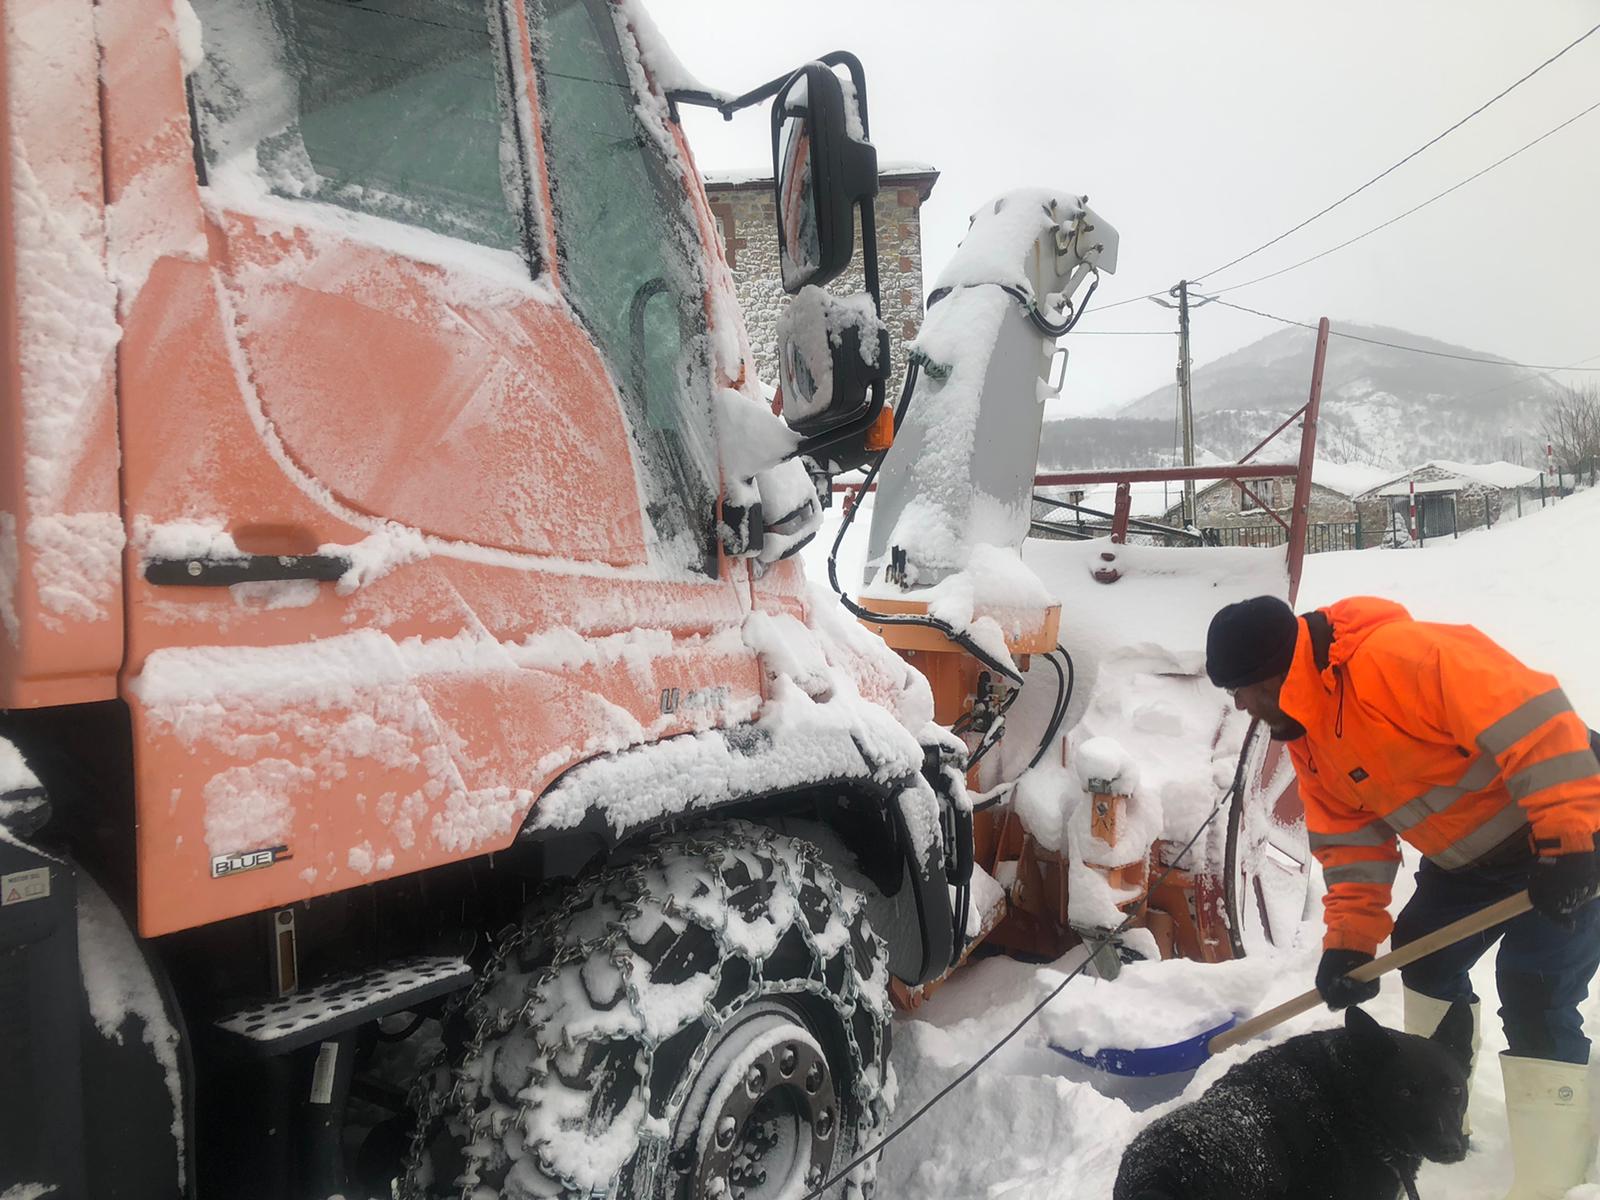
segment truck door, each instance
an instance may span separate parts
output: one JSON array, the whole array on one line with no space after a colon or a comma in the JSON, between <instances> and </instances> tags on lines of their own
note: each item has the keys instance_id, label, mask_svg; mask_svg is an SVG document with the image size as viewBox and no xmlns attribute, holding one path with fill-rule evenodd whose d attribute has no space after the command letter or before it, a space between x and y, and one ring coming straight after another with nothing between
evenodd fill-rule
<instances>
[{"instance_id":1,"label":"truck door","mask_svg":"<svg viewBox=\"0 0 1600 1200\"><path fill-rule=\"evenodd\" d=\"M706 378L703 252L682 212L683 180L667 150L641 129L627 55L610 5L552 5L541 28L517 2L201 0L199 45L171 35L170 5L150 0L106 47L107 111L122 111L111 187L132 231L192 222L204 239L172 242L125 291L119 383L130 550L129 646L124 686L134 717L142 932L155 934L489 851L510 843L540 791L571 764L613 748L747 717L758 703L759 672L735 632L744 605L710 538L718 484ZM169 131L188 109L192 138L150 137L156 113ZM182 167L202 185L152 187ZM164 211L137 220L143 196L160 193ZM695 706L663 705L661 695L701 695Z\"/></svg>"}]
</instances>

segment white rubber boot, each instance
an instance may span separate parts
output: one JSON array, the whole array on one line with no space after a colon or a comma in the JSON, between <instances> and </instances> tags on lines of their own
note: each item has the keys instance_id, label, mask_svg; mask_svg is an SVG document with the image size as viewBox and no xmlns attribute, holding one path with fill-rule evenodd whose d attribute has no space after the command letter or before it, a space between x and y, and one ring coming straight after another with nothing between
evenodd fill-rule
<instances>
[{"instance_id":1,"label":"white rubber boot","mask_svg":"<svg viewBox=\"0 0 1600 1200\"><path fill-rule=\"evenodd\" d=\"M1430 1038L1436 1030L1451 1006L1451 1002L1437 999L1404 987L1402 991L1404 1032ZM1480 1021L1480 1004L1474 1003L1471 1007L1473 1026L1471 1045L1471 1058L1468 1068L1468 1086L1470 1098L1471 1080L1481 1044ZM1470 1108L1463 1118L1462 1134L1469 1137L1471 1133Z\"/></svg>"},{"instance_id":2,"label":"white rubber boot","mask_svg":"<svg viewBox=\"0 0 1600 1200\"><path fill-rule=\"evenodd\" d=\"M1587 1065L1518 1057L1500 1054L1515 1180L1506 1200L1563 1200L1569 1189L1584 1182L1596 1145L1590 1125L1590 1102Z\"/></svg>"}]
</instances>

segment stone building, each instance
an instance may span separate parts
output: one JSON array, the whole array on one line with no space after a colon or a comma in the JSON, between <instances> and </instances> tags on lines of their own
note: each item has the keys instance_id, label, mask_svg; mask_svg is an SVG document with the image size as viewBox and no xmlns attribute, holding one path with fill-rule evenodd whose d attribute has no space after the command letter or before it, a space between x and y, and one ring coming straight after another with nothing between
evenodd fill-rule
<instances>
[{"instance_id":1,"label":"stone building","mask_svg":"<svg viewBox=\"0 0 1600 1200\"><path fill-rule=\"evenodd\" d=\"M1291 477L1250 482L1248 493L1235 482L1222 480L1196 492L1197 527L1223 545L1273 546L1286 543L1287 533L1279 521L1289 523L1295 505L1297 481ZM1359 528L1356 496L1373 482L1373 469L1355 468L1319 460L1314 464L1308 518L1308 551L1354 549L1378 543L1364 539ZM1182 526L1182 501L1173 504L1163 515L1163 523Z\"/></svg>"},{"instance_id":2,"label":"stone building","mask_svg":"<svg viewBox=\"0 0 1600 1200\"><path fill-rule=\"evenodd\" d=\"M788 299L781 288L773 183L770 173L707 173L703 179L733 275L762 381L774 386L778 383L777 320ZM892 359L888 385L891 404L897 393L909 341L917 335L924 315L920 211L939 175L931 165L886 163L880 170L880 188L875 204L882 314L890 332ZM828 286L836 294L864 291L858 221L855 266Z\"/></svg>"},{"instance_id":3,"label":"stone building","mask_svg":"<svg viewBox=\"0 0 1600 1200\"><path fill-rule=\"evenodd\" d=\"M1542 503L1539 471L1504 462L1465 464L1436 459L1365 492L1357 499L1363 537L1370 545L1410 541L1411 505L1415 495L1417 534L1420 539L1449 538L1465 530L1493 525L1504 519L1513 519Z\"/></svg>"}]
</instances>

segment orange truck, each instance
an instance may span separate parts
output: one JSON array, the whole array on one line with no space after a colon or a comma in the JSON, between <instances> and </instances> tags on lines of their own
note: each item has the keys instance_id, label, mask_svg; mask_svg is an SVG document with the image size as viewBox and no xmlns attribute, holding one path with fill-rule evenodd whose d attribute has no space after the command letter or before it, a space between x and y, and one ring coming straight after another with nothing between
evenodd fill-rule
<instances>
[{"instance_id":1,"label":"orange truck","mask_svg":"<svg viewBox=\"0 0 1600 1200\"><path fill-rule=\"evenodd\" d=\"M0 283L0 734L0 1195L73 1197L550 1196L721 1197L821 1182L883 1123L887 1097L887 979L920 983L952 962L964 790L922 678L853 620L810 601L795 550L816 530L828 475L861 464L882 434L887 341L870 305L781 420L761 392L708 205L676 116L679 98L739 107L770 99L789 192L783 234L793 287L826 283L852 261L856 210L869 263L876 173L858 64L840 56L738 100L695 94L637 6L605 0L3 0Z\"/></svg>"}]
</instances>

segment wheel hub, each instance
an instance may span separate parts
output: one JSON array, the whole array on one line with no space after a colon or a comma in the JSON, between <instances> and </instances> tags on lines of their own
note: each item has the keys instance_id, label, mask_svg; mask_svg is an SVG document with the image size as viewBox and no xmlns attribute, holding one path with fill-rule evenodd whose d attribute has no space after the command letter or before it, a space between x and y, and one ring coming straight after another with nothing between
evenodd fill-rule
<instances>
[{"instance_id":1,"label":"wheel hub","mask_svg":"<svg viewBox=\"0 0 1600 1200\"><path fill-rule=\"evenodd\" d=\"M730 1030L705 1065L686 1119L697 1122L698 1130L685 1130L698 1146L688 1200L791 1200L823 1183L833 1161L840 1117L835 1086L827 1059L814 1037L789 1015L769 1012L755 1015Z\"/></svg>"}]
</instances>

